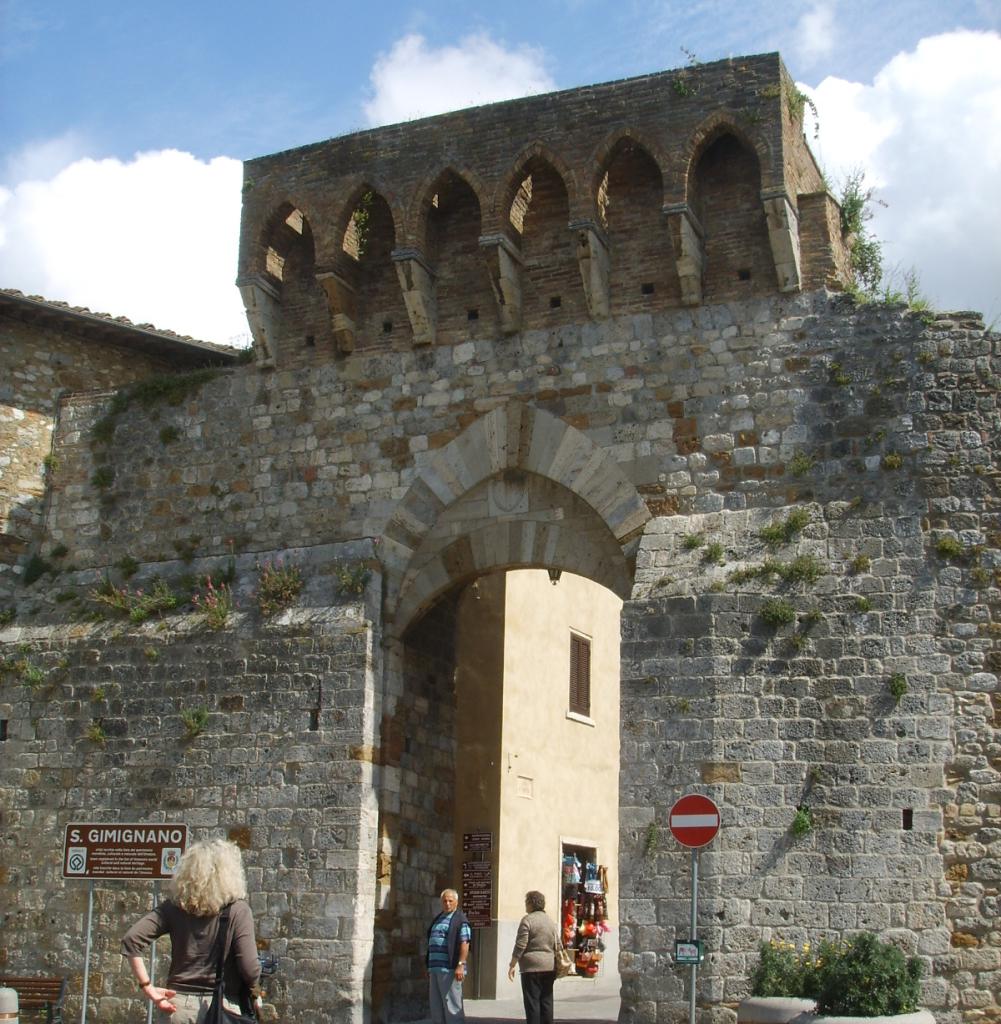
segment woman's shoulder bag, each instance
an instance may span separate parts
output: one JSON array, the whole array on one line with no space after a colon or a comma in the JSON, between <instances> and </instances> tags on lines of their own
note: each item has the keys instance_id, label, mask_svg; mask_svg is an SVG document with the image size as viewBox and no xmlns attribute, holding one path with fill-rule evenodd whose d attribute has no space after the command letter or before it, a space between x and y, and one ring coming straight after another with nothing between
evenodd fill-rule
<instances>
[{"instance_id":1,"label":"woman's shoulder bag","mask_svg":"<svg viewBox=\"0 0 1001 1024\"><path fill-rule=\"evenodd\" d=\"M205 1019L207 1024L257 1024L257 1016L249 1016L226 1008L224 1004L224 965L229 952L229 941L228 929L230 905L226 905L220 913L218 936L217 941L219 949L216 965L216 975L212 1001Z\"/></svg>"}]
</instances>

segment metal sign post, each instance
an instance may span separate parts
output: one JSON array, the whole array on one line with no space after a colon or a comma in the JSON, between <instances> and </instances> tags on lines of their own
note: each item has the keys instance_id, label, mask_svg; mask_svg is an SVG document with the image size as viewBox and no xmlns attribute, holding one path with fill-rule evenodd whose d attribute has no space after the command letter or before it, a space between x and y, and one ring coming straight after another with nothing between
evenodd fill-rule
<instances>
[{"instance_id":1,"label":"metal sign post","mask_svg":"<svg viewBox=\"0 0 1001 1024\"><path fill-rule=\"evenodd\" d=\"M694 944L697 940L698 873L698 850L694 848L691 851L691 874L692 880L690 930L691 940ZM695 1024L696 1008L696 988L698 964L692 963L690 969L689 1020L689 1024Z\"/></svg>"},{"instance_id":2,"label":"metal sign post","mask_svg":"<svg viewBox=\"0 0 1001 1024\"><path fill-rule=\"evenodd\" d=\"M155 977L157 954L157 940L154 940L151 947L151 959L149 971L149 976L151 983L155 983ZM158 879L154 884L153 907L154 909L158 908L160 895L160 882ZM147 1000L147 1024L152 1024L154 1007L152 1001Z\"/></svg>"},{"instance_id":3,"label":"metal sign post","mask_svg":"<svg viewBox=\"0 0 1001 1024\"><path fill-rule=\"evenodd\" d=\"M91 878L88 889L88 903L86 929L85 960L83 983L81 1024L86 1024L88 999L89 968L91 951L93 906L94 898L94 882Z\"/></svg>"},{"instance_id":4,"label":"metal sign post","mask_svg":"<svg viewBox=\"0 0 1001 1024\"><path fill-rule=\"evenodd\" d=\"M698 967L702 960L702 948L697 936L698 878L698 850L713 840L718 832L721 820L718 806L710 799L699 794L688 794L677 801L669 813L669 823L672 834L680 844L691 850L691 882L690 939L675 941L675 964L690 964L689 1024L696 1024L696 996Z\"/></svg>"}]
</instances>

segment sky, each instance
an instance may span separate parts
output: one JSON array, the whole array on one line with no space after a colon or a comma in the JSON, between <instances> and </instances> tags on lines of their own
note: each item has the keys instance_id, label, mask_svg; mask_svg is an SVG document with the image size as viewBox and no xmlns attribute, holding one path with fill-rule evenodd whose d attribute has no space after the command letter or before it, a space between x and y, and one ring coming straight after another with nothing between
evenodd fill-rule
<instances>
[{"instance_id":1,"label":"sky","mask_svg":"<svg viewBox=\"0 0 1001 1024\"><path fill-rule=\"evenodd\" d=\"M248 329L235 284L242 160L358 130L491 101L639 75L700 61L779 50L798 85L814 99L820 123L807 125L808 139L835 192L848 173L862 167L876 195L870 228L880 239L892 284L915 270L923 293L939 310L976 309L997 325L1001 313L1001 0L743 0L535 0L348 3L344 0L302 0L286 5L249 0L176 0L139 4L129 0L0 0L0 285L221 343L248 344Z\"/></svg>"}]
</instances>

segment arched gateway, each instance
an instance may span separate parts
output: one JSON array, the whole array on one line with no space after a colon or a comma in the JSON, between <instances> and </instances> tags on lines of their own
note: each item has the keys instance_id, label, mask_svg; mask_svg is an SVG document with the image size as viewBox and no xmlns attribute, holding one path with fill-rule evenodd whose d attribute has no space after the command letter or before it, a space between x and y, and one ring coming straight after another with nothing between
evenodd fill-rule
<instances>
[{"instance_id":1,"label":"arched gateway","mask_svg":"<svg viewBox=\"0 0 1001 1024\"><path fill-rule=\"evenodd\" d=\"M217 348L0 291L7 344L0 352L0 974L67 973L79 1008L85 889L61 876L60 843L69 822L183 821L198 835L223 832L244 846L261 946L281 959L270 1001L288 1023L397 1021L422 1015L419 939L437 890L458 880L451 832L465 744L456 718L457 624L476 595L497 594L499 572L538 567L592 579L621 600L616 877L609 880L625 1021L650 1024L683 1015L687 996L670 954L687 930L687 859L667 840L666 812L684 790L707 793L722 808L723 830L702 863L700 1015L723 1021L746 990L758 943L879 932L925 959L925 1003L950 1024L998 1004L995 829L1001 780L997 760L997 340L973 314L918 316L901 307L857 307L840 293L850 269L838 212L802 136L795 86L774 54L505 103L353 135L246 163L239 277L257 357L245 365ZM134 1018L114 939L150 900L149 887L110 882L97 886L91 1009L106 1024ZM206 574L233 588L233 611L208 613Z\"/></svg>"}]
</instances>

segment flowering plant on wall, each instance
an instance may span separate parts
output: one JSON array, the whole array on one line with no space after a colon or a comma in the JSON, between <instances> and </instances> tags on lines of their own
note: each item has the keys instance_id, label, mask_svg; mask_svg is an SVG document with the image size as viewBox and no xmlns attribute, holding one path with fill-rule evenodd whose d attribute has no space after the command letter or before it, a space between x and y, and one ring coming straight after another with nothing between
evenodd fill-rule
<instances>
[{"instance_id":1,"label":"flowering plant on wall","mask_svg":"<svg viewBox=\"0 0 1001 1024\"><path fill-rule=\"evenodd\" d=\"M269 617L292 605L299 596L304 582L300 568L292 563L284 563L280 558L273 561L267 561L257 566L259 574L256 601L263 616Z\"/></svg>"}]
</instances>

